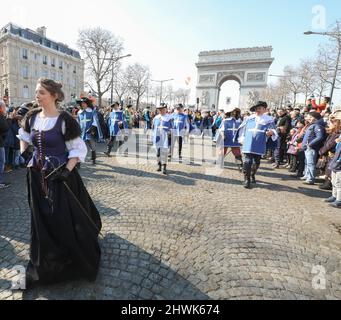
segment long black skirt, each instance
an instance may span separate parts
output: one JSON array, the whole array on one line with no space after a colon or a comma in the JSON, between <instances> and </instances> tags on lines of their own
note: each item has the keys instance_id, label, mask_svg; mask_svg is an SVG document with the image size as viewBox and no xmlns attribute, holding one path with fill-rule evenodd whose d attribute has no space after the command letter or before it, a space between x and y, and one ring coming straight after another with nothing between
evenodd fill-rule
<instances>
[{"instance_id":1,"label":"long black skirt","mask_svg":"<svg viewBox=\"0 0 341 320\"><path fill-rule=\"evenodd\" d=\"M31 213L31 233L30 260L26 272L31 281L44 284L51 284L59 282L82 279L92 281L96 279L99 267L101 252L98 240L99 233L102 227L100 215L88 193L77 170L73 170L68 179L67 184L79 202L76 201L71 193L63 183L54 181L48 181L48 192L44 192L41 171L29 167L27 174L28 196Z\"/></svg>"}]
</instances>

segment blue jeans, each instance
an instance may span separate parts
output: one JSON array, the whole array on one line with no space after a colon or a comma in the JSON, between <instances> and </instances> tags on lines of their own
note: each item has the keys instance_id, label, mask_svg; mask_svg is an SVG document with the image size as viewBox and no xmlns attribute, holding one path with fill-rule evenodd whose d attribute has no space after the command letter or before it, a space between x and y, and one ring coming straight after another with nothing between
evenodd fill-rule
<instances>
[{"instance_id":1,"label":"blue jeans","mask_svg":"<svg viewBox=\"0 0 341 320\"><path fill-rule=\"evenodd\" d=\"M318 154L316 150L309 148L305 151L306 163L306 172L305 176L309 182L315 182L316 171L316 167L317 159Z\"/></svg>"},{"instance_id":2,"label":"blue jeans","mask_svg":"<svg viewBox=\"0 0 341 320\"><path fill-rule=\"evenodd\" d=\"M5 160L6 162L5 155L5 149L4 147L0 147L0 184L4 183L4 174Z\"/></svg>"}]
</instances>

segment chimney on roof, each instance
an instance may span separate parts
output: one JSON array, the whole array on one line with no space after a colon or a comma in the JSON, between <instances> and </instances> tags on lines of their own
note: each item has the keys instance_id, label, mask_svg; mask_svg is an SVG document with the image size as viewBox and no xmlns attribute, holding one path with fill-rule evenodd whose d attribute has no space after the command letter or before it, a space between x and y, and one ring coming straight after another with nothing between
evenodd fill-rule
<instances>
[{"instance_id":1,"label":"chimney on roof","mask_svg":"<svg viewBox=\"0 0 341 320\"><path fill-rule=\"evenodd\" d=\"M47 28L45 26L41 26L43 27L37 28L37 30L36 30L38 34L44 37L46 37L46 32Z\"/></svg>"}]
</instances>

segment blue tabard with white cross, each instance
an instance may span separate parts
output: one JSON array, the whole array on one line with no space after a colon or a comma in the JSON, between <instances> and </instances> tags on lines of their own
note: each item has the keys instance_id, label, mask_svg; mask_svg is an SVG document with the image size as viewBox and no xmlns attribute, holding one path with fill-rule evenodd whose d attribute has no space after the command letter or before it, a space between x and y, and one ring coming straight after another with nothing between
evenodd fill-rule
<instances>
[{"instance_id":1,"label":"blue tabard with white cross","mask_svg":"<svg viewBox=\"0 0 341 320\"><path fill-rule=\"evenodd\" d=\"M185 114L181 114L175 113L173 116L173 135L176 137L184 137L187 129L188 131L189 129L189 123L188 116Z\"/></svg>"},{"instance_id":2,"label":"blue tabard with white cross","mask_svg":"<svg viewBox=\"0 0 341 320\"><path fill-rule=\"evenodd\" d=\"M216 142L217 140L217 146L228 148L237 147L241 147L241 145L238 141L234 141L234 138L238 130L242 123L242 122L239 118L238 120L234 118L229 118L223 120L217 133Z\"/></svg>"},{"instance_id":3,"label":"blue tabard with white cross","mask_svg":"<svg viewBox=\"0 0 341 320\"><path fill-rule=\"evenodd\" d=\"M125 131L128 130L128 125L125 117L123 111L119 110L118 111L114 111L110 113L110 115L108 119L108 125L111 137L119 136L123 135L123 132L122 127L121 129L119 125L120 121L123 125L123 128Z\"/></svg>"},{"instance_id":4,"label":"blue tabard with white cross","mask_svg":"<svg viewBox=\"0 0 341 320\"><path fill-rule=\"evenodd\" d=\"M84 110L84 111L78 113L78 117L81 129L81 138L85 141L89 141L91 138L91 134L88 132L92 125L93 127L94 123L94 111L88 112Z\"/></svg>"},{"instance_id":5,"label":"blue tabard with white cross","mask_svg":"<svg viewBox=\"0 0 341 320\"><path fill-rule=\"evenodd\" d=\"M169 146L168 136L171 132L173 124L173 120L171 116L167 116L161 117L160 115L156 117L155 117L153 121L153 141L154 147L159 148L163 148L167 149Z\"/></svg>"},{"instance_id":6,"label":"blue tabard with white cross","mask_svg":"<svg viewBox=\"0 0 341 320\"><path fill-rule=\"evenodd\" d=\"M261 118L257 120L256 116L251 116L242 124L237 133L234 139L237 142L239 138L243 137L243 146L242 153L247 154L266 155L266 146L268 139L266 132L270 130L274 130L276 129L273 117L266 116Z\"/></svg>"}]
</instances>

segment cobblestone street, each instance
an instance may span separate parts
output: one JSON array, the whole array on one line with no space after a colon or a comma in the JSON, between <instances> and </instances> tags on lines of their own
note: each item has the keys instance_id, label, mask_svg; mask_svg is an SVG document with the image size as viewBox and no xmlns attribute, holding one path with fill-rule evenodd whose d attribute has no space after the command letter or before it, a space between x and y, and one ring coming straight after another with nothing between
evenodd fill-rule
<instances>
[{"instance_id":1,"label":"cobblestone street","mask_svg":"<svg viewBox=\"0 0 341 320\"><path fill-rule=\"evenodd\" d=\"M341 299L341 210L330 209L322 201L331 194L320 190L315 186L305 186L299 181L293 178L283 169L274 171L264 161L258 176L259 183L251 192L241 186L242 177L235 164L232 156L228 156L225 170L221 171L209 163L213 159L211 143L207 136L202 150L201 138L196 138L193 150L186 143L184 153L184 163L179 164L176 157L169 166L169 176L164 176L156 172L155 157L152 149L149 155L140 146L140 158L136 158L134 153L130 153L128 159L122 156L109 158L100 155L97 167L85 163L80 171L88 190L101 214L103 223L102 258L99 276L95 283L75 282L47 287L39 287L24 293L10 290L14 275L12 268L17 265L27 265L30 231L30 213L27 202L25 170L17 171L6 176L12 184L11 188L0 191L0 299L199 299ZM321 272L318 266L322 266L325 270L326 289L314 290L314 268ZM201 154L205 154L206 163L199 161ZM104 151L104 145L99 145L100 151ZM190 154L194 160L190 166Z\"/></svg>"}]
</instances>

